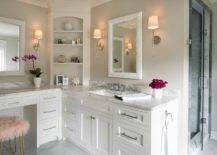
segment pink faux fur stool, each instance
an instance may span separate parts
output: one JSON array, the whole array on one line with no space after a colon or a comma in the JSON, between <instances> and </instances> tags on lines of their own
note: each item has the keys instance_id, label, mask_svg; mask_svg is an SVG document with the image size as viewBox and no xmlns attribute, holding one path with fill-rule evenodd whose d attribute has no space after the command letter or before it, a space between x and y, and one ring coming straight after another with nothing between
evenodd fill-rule
<instances>
[{"instance_id":1,"label":"pink faux fur stool","mask_svg":"<svg viewBox=\"0 0 217 155\"><path fill-rule=\"evenodd\" d=\"M15 117L0 117L0 155L2 155L3 151L3 142L5 141L9 141L10 148L10 152L13 154L15 154L16 151L16 138L19 137L20 149L20 155L24 155L24 135L28 132L29 128L29 124L27 121L20 119L19 119ZM14 150L12 150L11 140L14 140L15 142L14 141L15 146Z\"/></svg>"}]
</instances>

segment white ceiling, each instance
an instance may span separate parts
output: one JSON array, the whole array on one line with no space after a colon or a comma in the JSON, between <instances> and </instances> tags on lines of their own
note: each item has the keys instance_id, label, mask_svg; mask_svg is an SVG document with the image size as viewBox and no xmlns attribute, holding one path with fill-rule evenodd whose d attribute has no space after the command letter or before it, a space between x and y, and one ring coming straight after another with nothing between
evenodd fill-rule
<instances>
[{"instance_id":1,"label":"white ceiling","mask_svg":"<svg viewBox=\"0 0 217 155\"><path fill-rule=\"evenodd\" d=\"M14 25L1 22L0 23L0 35L7 36L18 37L19 35L19 26Z\"/></svg>"},{"instance_id":2,"label":"white ceiling","mask_svg":"<svg viewBox=\"0 0 217 155\"><path fill-rule=\"evenodd\" d=\"M54 1L59 1L57 0L17 0L20 1L31 4L43 7L48 7L49 3L52 4L50 3L54 3ZM94 7L110 1L112 0L64 0L67 1L73 1L71 2L76 1L74 2L78 1L83 2L89 4L90 7ZM64 2L65 1L61 2L64 3ZM58 0L61 1L63 0Z\"/></svg>"}]
</instances>

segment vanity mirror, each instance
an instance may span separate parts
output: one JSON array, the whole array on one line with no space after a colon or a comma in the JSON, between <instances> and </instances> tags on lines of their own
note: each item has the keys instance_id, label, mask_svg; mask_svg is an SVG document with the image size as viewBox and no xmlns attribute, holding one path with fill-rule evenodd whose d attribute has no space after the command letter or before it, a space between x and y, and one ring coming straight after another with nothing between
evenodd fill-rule
<instances>
[{"instance_id":1,"label":"vanity mirror","mask_svg":"<svg viewBox=\"0 0 217 155\"><path fill-rule=\"evenodd\" d=\"M132 79L142 79L142 12L138 13L122 17L110 20L109 23L109 42L108 40L109 47L109 51L108 49L109 55L108 65L109 71L109 77L129 78Z\"/></svg>"},{"instance_id":2,"label":"vanity mirror","mask_svg":"<svg viewBox=\"0 0 217 155\"><path fill-rule=\"evenodd\" d=\"M25 24L23 21L12 19L1 17L0 18L0 76L19 75L23 75L24 73L24 66L22 61L16 58L17 62L12 61L12 58L17 57L21 57L19 56L23 55L25 44Z\"/></svg>"}]
</instances>

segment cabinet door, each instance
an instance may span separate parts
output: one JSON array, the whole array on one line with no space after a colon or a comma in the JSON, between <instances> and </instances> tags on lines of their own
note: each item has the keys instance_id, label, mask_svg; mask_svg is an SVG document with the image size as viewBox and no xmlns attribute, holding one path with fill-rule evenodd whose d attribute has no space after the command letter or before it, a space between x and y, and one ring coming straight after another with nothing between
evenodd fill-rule
<instances>
[{"instance_id":1,"label":"cabinet door","mask_svg":"<svg viewBox=\"0 0 217 155\"><path fill-rule=\"evenodd\" d=\"M93 125L92 121L93 123L93 117L89 112L85 111L81 111L80 114L80 140L83 146L89 150L91 150L92 140Z\"/></svg>"},{"instance_id":2,"label":"cabinet door","mask_svg":"<svg viewBox=\"0 0 217 155\"><path fill-rule=\"evenodd\" d=\"M112 121L109 119L105 117L99 115L95 115L94 117L93 126L94 124L93 131L93 143L95 150L95 154L98 155L111 155L112 149Z\"/></svg>"}]
</instances>

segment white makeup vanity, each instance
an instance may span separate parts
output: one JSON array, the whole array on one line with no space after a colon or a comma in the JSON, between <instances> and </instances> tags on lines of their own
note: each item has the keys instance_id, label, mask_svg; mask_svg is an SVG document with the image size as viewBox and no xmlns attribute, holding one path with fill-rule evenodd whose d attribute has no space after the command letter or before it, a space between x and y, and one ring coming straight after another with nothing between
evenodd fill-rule
<instances>
[{"instance_id":1,"label":"white makeup vanity","mask_svg":"<svg viewBox=\"0 0 217 155\"><path fill-rule=\"evenodd\" d=\"M7 110L13 108L23 108L23 116L20 117L23 117L30 122L31 127L30 128L30 132L31 136L36 136L37 143L37 147L41 146L40 145L53 140L62 139L62 93L60 89L20 89L16 90L1 90L0 93L0 110Z\"/></svg>"}]
</instances>

